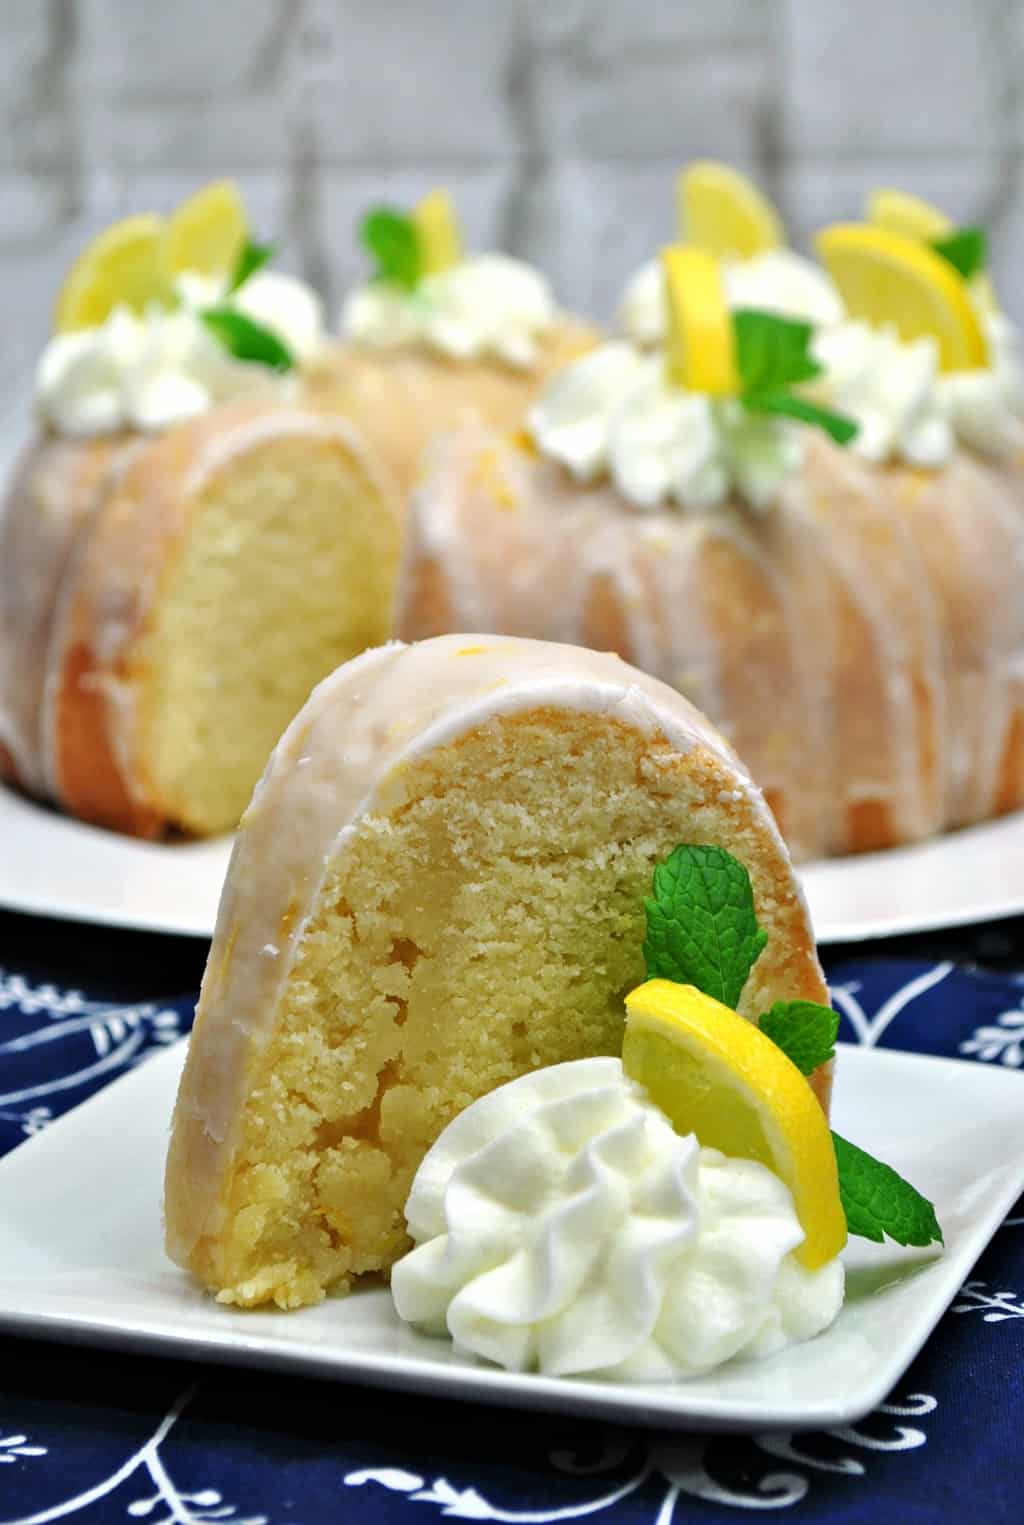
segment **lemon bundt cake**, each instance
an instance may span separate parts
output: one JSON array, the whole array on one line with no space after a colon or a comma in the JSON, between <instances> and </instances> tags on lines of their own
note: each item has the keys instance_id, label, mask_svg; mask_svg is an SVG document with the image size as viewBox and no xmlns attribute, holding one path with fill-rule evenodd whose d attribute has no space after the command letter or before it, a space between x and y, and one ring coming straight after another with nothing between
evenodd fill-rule
<instances>
[{"instance_id":1,"label":"lemon bundt cake","mask_svg":"<svg viewBox=\"0 0 1024 1525\"><path fill-rule=\"evenodd\" d=\"M402 1208L421 1157L450 1120L474 1099L530 1069L621 1049L624 994L643 977L644 899L653 866L683 840L724 846L748 867L758 920L770 935L743 994L743 1014L754 1015L781 998L827 999L807 916L785 849L761 796L722 739L681 695L610 656L553 644L470 635L380 648L355 659L323 682L283 736L242 822L223 896L175 1116L165 1182L168 1253L228 1303L297 1306L361 1273L383 1270L408 1246Z\"/></svg>"},{"instance_id":2,"label":"lemon bundt cake","mask_svg":"<svg viewBox=\"0 0 1024 1525\"><path fill-rule=\"evenodd\" d=\"M1024 390L1012 327L1001 313L982 311L977 280L927 244L886 227L848 225L825 230L818 243L847 316L821 330L765 310L730 307L728 272L707 249L682 246L663 256L661 309L669 323L666 350L650 352L620 340L594 350L555 376L529 411L530 438L502 438L469 428L438 444L411 508L396 633L409 640L469 627L609 648L681 690L722 729L766 794L795 857L805 858L886 847L985 819L1024 804L1024 605L1019 592L1024 553Z\"/></svg>"},{"instance_id":3,"label":"lemon bundt cake","mask_svg":"<svg viewBox=\"0 0 1024 1525\"><path fill-rule=\"evenodd\" d=\"M425 448L436 433L474 418L505 432L518 429L528 406L546 379L597 341L594 329L558 311L546 279L529 264L495 252L465 256L453 209L444 193L434 192L408 216L382 208L365 218L361 233L377 266L373 279L349 293L342 314L342 341L325 349L310 379L330 405L353 422L404 497L414 484Z\"/></svg>"},{"instance_id":4,"label":"lemon bundt cake","mask_svg":"<svg viewBox=\"0 0 1024 1525\"><path fill-rule=\"evenodd\" d=\"M280 402L240 400L154 436L128 435L85 441L45 439L24 460L0 524L0 773L90 822L146 837L173 827L199 835L234 827L275 742L317 681L341 662L388 635L398 543L397 516L345 422Z\"/></svg>"},{"instance_id":5,"label":"lemon bundt cake","mask_svg":"<svg viewBox=\"0 0 1024 1525\"><path fill-rule=\"evenodd\" d=\"M300 381L303 366L323 340L318 300L302 283L263 268L269 251L249 241L235 188L222 182L196 194L170 218L132 217L98 237L74 266L57 303L57 331L41 358L35 391L42 435L26 452L0 514L0 775L98 824L145 836L175 828L203 835L233 828L273 745L318 680L344 660L389 635L400 523L396 504L349 426L311 402Z\"/></svg>"}]
</instances>

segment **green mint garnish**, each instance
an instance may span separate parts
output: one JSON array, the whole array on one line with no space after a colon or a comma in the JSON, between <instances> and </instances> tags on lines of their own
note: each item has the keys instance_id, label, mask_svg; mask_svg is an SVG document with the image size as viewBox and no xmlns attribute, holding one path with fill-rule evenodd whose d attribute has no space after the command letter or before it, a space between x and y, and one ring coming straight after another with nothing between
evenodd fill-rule
<instances>
[{"instance_id":1,"label":"green mint garnish","mask_svg":"<svg viewBox=\"0 0 1024 1525\"><path fill-rule=\"evenodd\" d=\"M749 874L744 865L719 846L681 844L653 872L653 896L646 898L647 936L643 947L648 976L691 985L735 1010L751 969L767 942L767 934L757 923ZM932 1205L894 1170L833 1133L841 1200L850 1233L880 1242L887 1236L898 1244L918 1246L945 1242ZM804 1075L810 1074L833 1057L839 1017L831 1008L805 1000L778 1001L759 1020L760 1030L779 1047Z\"/></svg>"},{"instance_id":2,"label":"green mint garnish","mask_svg":"<svg viewBox=\"0 0 1024 1525\"><path fill-rule=\"evenodd\" d=\"M757 925L749 876L745 867L720 847L708 845L679 846L654 872L653 896L645 899L648 932L644 947L648 976L692 985L734 1009L751 969L767 941L767 934Z\"/></svg>"},{"instance_id":3,"label":"green mint garnish","mask_svg":"<svg viewBox=\"0 0 1024 1525\"><path fill-rule=\"evenodd\" d=\"M791 387L813 379L821 373L822 367L809 350L814 328L809 323L758 310L740 309L733 314L737 364L741 384L740 401L751 412L789 417L821 429L840 445L847 445L858 433L858 425L852 419L817 405L791 391Z\"/></svg>"},{"instance_id":4,"label":"green mint garnish","mask_svg":"<svg viewBox=\"0 0 1024 1525\"><path fill-rule=\"evenodd\" d=\"M369 211L360 225L360 238L376 263L374 278L400 286L410 291L415 289L423 276L422 255L414 222L410 217L391 208L382 207Z\"/></svg>"},{"instance_id":5,"label":"green mint garnish","mask_svg":"<svg viewBox=\"0 0 1024 1525\"><path fill-rule=\"evenodd\" d=\"M811 324L760 310L740 309L733 314L737 364L743 395L754 395L811 379L820 374L822 367L809 351L814 329Z\"/></svg>"},{"instance_id":6,"label":"green mint garnish","mask_svg":"<svg viewBox=\"0 0 1024 1525\"><path fill-rule=\"evenodd\" d=\"M804 1075L809 1075L820 1066L834 1057L834 1048L840 1017L831 1007L804 1000L776 1002L759 1020L760 1030L775 1043Z\"/></svg>"},{"instance_id":7,"label":"green mint garnish","mask_svg":"<svg viewBox=\"0 0 1024 1525\"><path fill-rule=\"evenodd\" d=\"M850 1233L881 1243L886 1236L901 1245L923 1247L933 1242L944 1243L943 1235L932 1204L895 1171L833 1132L841 1200Z\"/></svg>"},{"instance_id":8,"label":"green mint garnish","mask_svg":"<svg viewBox=\"0 0 1024 1525\"><path fill-rule=\"evenodd\" d=\"M258 363L281 372L294 368L295 361L291 351L273 332L244 315L228 307L216 307L203 310L200 314L202 321L219 342L236 358L243 361Z\"/></svg>"},{"instance_id":9,"label":"green mint garnish","mask_svg":"<svg viewBox=\"0 0 1024 1525\"><path fill-rule=\"evenodd\" d=\"M261 244L247 240L239 255L227 289L228 294L235 292L255 273L269 262L276 254L276 246L271 244Z\"/></svg>"},{"instance_id":10,"label":"green mint garnish","mask_svg":"<svg viewBox=\"0 0 1024 1525\"><path fill-rule=\"evenodd\" d=\"M792 393L780 392L759 394L743 398L744 405L750 411L791 417L820 428L837 443L844 446L851 442L857 435L859 426L853 419L817 405Z\"/></svg>"},{"instance_id":11,"label":"green mint garnish","mask_svg":"<svg viewBox=\"0 0 1024 1525\"><path fill-rule=\"evenodd\" d=\"M957 229L954 233L931 241L930 247L957 270L966 280L985 268L987 260L987 238L983 227L970 226Z\"/></svg>"}]
</instances>

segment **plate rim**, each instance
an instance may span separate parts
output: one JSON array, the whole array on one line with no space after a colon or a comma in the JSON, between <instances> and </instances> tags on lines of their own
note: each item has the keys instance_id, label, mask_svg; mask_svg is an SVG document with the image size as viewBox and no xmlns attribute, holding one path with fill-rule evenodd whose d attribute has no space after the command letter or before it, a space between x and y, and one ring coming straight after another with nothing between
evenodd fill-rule
<instances>
[{"instance_id":1,"label":"plate rim","mask_svg":"<svg viewBox=\"0 0 1024 1525\"><path fill-rule=\"evenodd\" d=\"M546 1412L572 1412L609 1422L715 1433L798 1431L854 1423L876 1409L917 1356L958 1294L965 1278L1024 1189L1024 1157L953 1252L939 1295L933 1295L894 1369L884 1369L852 1391L826 1399L797 1399L774 1406L771 1412L740 1396L700 1397L700 1379L688 1382L637 1385L509 1372L478 1361L435 1363L400 1354L344 1351L310 1342L297 1347L240 1334L235 1325L205 1332L168 1328L165 1321L136 1317L129 1327L99 1315L34 1308L0 1308L0 1330L24 1338L37 1338L60 1344L80 1344L187 1360L211 1359L225 1365L291 1372L299 1375L515 1409L528 1404ZM938 1072L968 1068L986 1085L1009 1095L1020 1077L967 1060L904 1050L843 1043L837 1045L841 1062L862 1064ZM169 1068L182 1062L187 1036L99 1090L41 1133L27 1138L0 1160L0 1206L5 1184L6 1162L43 1144L65 1123L87 1109L100 1110L112 1094L155 1065Z\"/></svg>"}]
</instances>

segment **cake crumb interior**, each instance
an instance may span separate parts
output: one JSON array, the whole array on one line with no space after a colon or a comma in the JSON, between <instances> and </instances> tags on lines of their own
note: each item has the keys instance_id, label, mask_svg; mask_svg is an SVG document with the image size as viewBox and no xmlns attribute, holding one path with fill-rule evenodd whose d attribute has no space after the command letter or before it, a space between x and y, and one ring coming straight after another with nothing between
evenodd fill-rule
<instances>
[{"instance_id":1,"label":"cake crumb interior","mask_svg":"<svg viewBox=\"0 0 1024 1525\"><path fill-rule=\"evenodd\" d=\"M273 439L232 459L230 469L215 474L199 501L180 550L168 571L153 626L142 642L138 663L144 672L143 761L156 795L180 825L200 835L233 829L279 736L321 677L389 634L397 556L397 530L390 509L356 458L337 440L329 449L299 436Z\"/></svg>"},{"instance_id":2,"label":"cake crumb interior","mask_svg":"<svg viewBox=\"0 0 1024 1525\"><path fill-rule=\"evenodd\" d=\"M668 742L593 713L543 709L495 720L393 771L331 868L301 939L266 1045L250 1061L247 1102L235 1157L222 1197L221 1233L197 1246L194 1266L227 1302L291 1307L318 1300L326 1288L346 1289L353 1276L386 1270L408 1246L402 1207L423 1154L451 1119L474 1099L525 1072L580 1057L620 1052L624 994L643 979L644 901L654 864L682 840L725 842L763 884L762 914L772 915L765 837L733 790L724 802L721 765L699 749L683 757Z\"/></svg>"}]
</instances>

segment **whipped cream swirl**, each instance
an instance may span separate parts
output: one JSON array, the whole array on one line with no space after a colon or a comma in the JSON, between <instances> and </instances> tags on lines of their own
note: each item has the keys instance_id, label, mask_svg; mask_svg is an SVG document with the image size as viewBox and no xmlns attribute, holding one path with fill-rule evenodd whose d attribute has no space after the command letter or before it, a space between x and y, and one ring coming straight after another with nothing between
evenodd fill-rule
<instances>
[{"instance_id":1,"label":"whipped cream swirl","mask_svg":"<svg viewBox=\"0 0 1024 1525\"><path fill-rule=\"evenodd\" d=\"M435 1335L450 1334L457 1348L513 1369L655 1382L703 1373L736 1356L762 1357L820 1332L834 1320L842 1303L845 1275L838 1259L814 1272L805 1271L790 1254L804 1238L788 1190L773 1173L755 1162L731 1159L677 1134L643 1089L624 1076L619 1059L600 1058L559 1065L522 1077L475 1102L447 1128L421 1163L405 1212L416 1247L392 1269L392 1293L399 1316Z\"/></svg>"},{"instance_id":2,"label":"whipped cream swirl","mask_svg":"<svg viewBox=\"0 0 1024 1525\"><path fill-rule=\"evenodd\" d=\"M776 249L745 260L727 260L722 265L728 303L734 309L756 309L825 326L838 322L844 314L839 295L826 273L809 260L787 249ZM641 267L627 283L620 309L620 321L627 336L637 344L648 348L665 342L667 320L661 264L654 259Z\"/></svg>"},{"instance_id":3,"label":"whipped cream swirl","mask_svg":"<svg viewBox=\"0 0 1024 1525\"><path fill-rule=\"evenodd\" d=\"M936 343L928 336L906 343L891 329L881 329L850 320L815 335L812 348L825 373L807 388L812 396L856 420L860 428L851 448L868 460L879 462L898 459L919 467L936 468L947 464L959 443L989 457L1005 457L1024 448L1024 387L1014 326L1000 313L985 318L992 362L988 367L942 373Z\"/></svg>"},{"instance_id":4,"label":"whipped cream swirl","mask_svg":"<svg viewBox=\"0 0 1024 1525\"><path fill-rule=\"evenodd\" d=\"M101 326L54 336L46 346L37 368L35 397L38 414L59 433L88 437L127 428L159 430L203 413L219 401L242 394L290 390L294 379L259 364L236 360L208 330L198 314L202 307L224 304L274 332L301 364L313 357L325 338L322 304L314 291L296 278L276 272L259 271L228 297L225 282L186 272L176 281L179 306L168 310L154 305L142 317L125 306L117 306Z\"/></svg>"},{"instance_id":5,"label":"whipped cream swirl","mask_svg":"<svg viewBox=\"0 0 1024 1525\"><path fill-rule=\"evenodd\" d=\"M550 288L542 275L530 265L494 252L471 257L442 272L425 277L412 292L386 281L373 281L355 289L344 303L341 322L344 336L357 345L383 350L424 345L456 360L495 358L515 368L528 369L536 363L539 341L552 326L558 314Z\"/></svg>"},{"instance_id":6,"label":"whipped cream swirl","mask_svg":"<svg viewBox=\"0 0 1024 1525\"><path fill-rule=\"evenodd\" d=\"M600 347L556 373L530 411L529 427L541 451L566 466L577 480L591 483L607 472L626 502L648 511L667 505L699 513L715 509L736 493L755 509L766 510L774 502L784 481L798 468L802 457L801 429L782 419L751 413L734 399L716 400L667 384L661 354L644 354L622 340Z\"/></svg>"}]
</instances>

